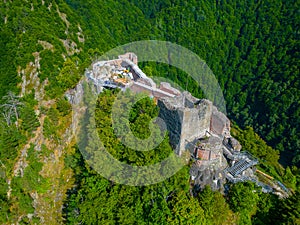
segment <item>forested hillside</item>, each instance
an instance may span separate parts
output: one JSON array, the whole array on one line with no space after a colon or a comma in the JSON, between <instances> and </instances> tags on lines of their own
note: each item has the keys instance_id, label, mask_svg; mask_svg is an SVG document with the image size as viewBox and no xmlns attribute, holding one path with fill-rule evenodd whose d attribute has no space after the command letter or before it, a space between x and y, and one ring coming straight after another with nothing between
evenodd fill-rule
<instances>
[{"instance_id":1,"label":"forested hillside","mask_svg":"<svg viewBox=\"0 0 300 225\"><path fill-rule=\"evenodd\" d=\"M300 216L299 174L300 158L300 119L299 50L300 23L299 0L280 1L276 0L256 1L193 1L171 0L166 1L124 0L117 1L107 0L34 0L30 1L16 0L3 0L0 4L0 127L0 224L7 224L106 224L298 224ZM131 187L115 184L98 175L85 163L71 134L72 116L70 103L64 98L64 92L77 84L86 68L101 54L119 45L133 41L150 39L170 41L188 48L205 60L217 78L225 96L228 115L234 125L233 134L247 150L260 159L260 169L284 183L293 190L294 195L284 200L272 195L260 193L260 189L249 183L232 185L226 197L217 192L213 192L208 188L194 198L189 195L188 166L182 169L178 174L162 183L145 187ZM154 163L164 158L171 149L167 140L152 153L140 155L121 145L111 132L110 121L105 119L109 113L110 103L102 106L100 102L111 102L115 93L107 92L100 96L96 113L99 135L109 143L116 143L120 148L111 148L110 152L120 160L134 164ZM153 76L165 76L185 88L186 74L162 64L145 63L139 65ZM149 98L137 107L146 108L141 115L132 115L132 128L137 135L147 135L148 130L143 130L144 125L156 114L158 110ZM202 93L190 78L187 89L193 94L200 97ZM278 163L279 156L282 163L286 169Z\"/></svg>"},{"instance_id":2,"label":"forested hillside","mask_svg":"<svg viewBox=\"0 0 300 225\"><path fill-rule=\"evenodd\" d=\"M108 11L104 12L110 3L106 1L87 1L83 4L80 0L67 1L79 13L86 19L89 28L98 28L93 30L109 30L115 41L110 41L111 47L125 42L144 39L167 40L184 46L195 52L206 61L218 79L225 95L229 116L243 127L251 126L271 145L282 152L281 162L286 165L299 163L299 154L300 144L298 138L300 130L299 125L299 69L299 25L300 21L299 4L296 0L286 1L252 1L248 2L232 1L183 1L179 0L167 1L137 1L131 0L132 6L126 1L120 1L114 5L114 9L107 18L102 16ZM99 48L105 34L98 38L99 33L95 32L92 36L91 48ZM185 79L173 73L171 78L179 83ZM160 76L164 75L157 69ZM91 13L91 8L96 13Z\"/></svg>"},{"instance_id":3,"label":"forested hillside","mask_svg":"<svg viewBox=\"0 0 300 225\"><path fill-rule=\"evenodd\" d=\"M136 1L131 1L140 8L151 22L152 28L156 39L168 40L184 46L196 52L200 57L206 61L218 79L225 95L229 116L242 127L251 126L271 145L282 152L282 160L283 164L299 163L299 155L300 143L298 139L300 134L299 119L299 66L300 62L299 51L300 44L299 35L300 16L299 11L299 1L251 1L247 2L235 1L153 1Z\"/></svg>"},{"instance_id":4,"label":"forested hillside","mask_svg":"<svg viewBox=\"0 0 300 225\"><path fill-rule=\"evenodd\" d=\"M288 201L285 206L280 206L283 202L273 195L263 193L252 183L240 183L232 186L226 198L218 192L212 192L209 187L195 197L190 196L188 166L183 167L177 174L158 184L141 187L134 187L117 184L100 176L88 167L81 164L83 160L77 149L75 154L67 156L65 165L71 167L75 172L77 188L69 190L69 197L64 211L68 224L76 224L80 222L87 224L93 224L97 221L110 224L232 224L262 224L271 224L275 222L298 221L299 212L295 207L290 213L289 208L294 206ZM167 157L171 150L167 137L157 148L146 152L134 151L123 145L113 132L112 123L110 116L114 99L117 93L116 91L104 91L98 98L96 110L96 125L99 136L107 150L116 158L131 165L148 165L158 162ZM278 177L296 191L296 177L289 172L285 172L277 163L278 153L266 145L251 129L243 132L237 129L233 133L242 140L244 147L263 161L264 168L268 173ZM129 121L133 132L140 135L149 135L148 127L141 125L149 122L159 111L151 98L144 98L133 107ZM293 197L297 205L300 199L298 194ZM281 214L275 208L282 207ZM274 213L272 218L268 212Z\"/></svg>"}]
</instances>

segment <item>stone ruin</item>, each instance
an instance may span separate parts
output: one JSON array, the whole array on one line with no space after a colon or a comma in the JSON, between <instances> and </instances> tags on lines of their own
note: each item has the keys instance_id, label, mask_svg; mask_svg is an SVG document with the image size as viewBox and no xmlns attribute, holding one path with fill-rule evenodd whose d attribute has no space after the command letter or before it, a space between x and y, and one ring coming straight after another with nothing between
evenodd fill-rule
<instances>
[{"instance_id":1,"label":"stone ruin","mask_svg":"<svg viewBox=\"0 0 300 225\"><path fill-rule=\"evenodd\" d=\"M256 179L252 169L258 162L246 154L240 154L241 146L237 140L230 135L230 121L225 114L221 112L213 105L211 101L204 99L198 99L194 97L188 92L184 92L180 95L172 98L166 97L158 99L158 105L160 109L159 117L165 121L169 136L170 142L176 153L180 156L186 151L190 154L193 161L190 171L191 179L196 192L203 189L206 185L210 185L213 190L222 190L227 179L234 182L239 181L252 180Z\"/></svg>"},{"instance_id":2,"label":"stone ruin","mask_svg":"<svg viewBox=\"0 0 300 225\"><path fill-rule=\"evenodd\" d=\"M173 98L164 98L158 99L158 105L160 109L159 117L165 121L170 137L170 142L172 146L175 150L176 154L181 155L183 151L185 151L187 144L197 138L202 137L208 132L210 131L210 124L212 111L213 107L211 102L207 100L200 100L195 98L188 92L183 92L182 94Z\"/></svg>"},{"instance_id":3,"label":"stone ruin","mask_svg":"<svg viewBox=\"0 0 300 225\"><path fill-rule=\"evenodd\" d=\"M213 190L218 190L223 191L226 181L234 182L252 181L263 187L263 191L268 192L273 192L272 188L260 182L254 174L256 165L259 161L246 152L240 152L242 147L237 140L230 135L230 121L225 114L219 111L210 100L196 98L186 91L182 93L178 90L174 88L168 83L162 82L157 86L153 80L145 75L137 65L137 56L133 53L126 53L113 60L94 62L92 71L86 70L86 79L94 85L98 94L105 88L120 88L124 90L127 88L134 92L144 92L155 99L160 109L159 117L163 119L166 125L169 135L170 142L176 154L180 156L184 153L188 153L192 161L192 165L190 169L191 190L194 195L203 189L206 185L210 185ZM78 97L77 95L82 95L82 88L74 89L75 94L70 93L68 97L73 104ZM124 76L125 82L120 86L115 78L116 74ZM124 71L130 71L131 75L126 74L124 75Z\"/></svg>"}]
</instances>

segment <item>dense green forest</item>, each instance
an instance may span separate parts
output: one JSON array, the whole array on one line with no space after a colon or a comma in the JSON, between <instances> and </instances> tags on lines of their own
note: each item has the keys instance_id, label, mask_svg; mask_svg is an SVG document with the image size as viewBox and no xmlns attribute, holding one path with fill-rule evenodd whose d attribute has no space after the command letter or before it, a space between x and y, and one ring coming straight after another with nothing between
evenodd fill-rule
<instances>
[{"instance_id":1,"label":"dense green forest","mask_svg":"<svg viewBox=\"0 0 300 225\"><path fill-rule=\"evenodd\" d=\"M178 0L161 2L137 1L131 1L139 7L150 21L156 39L168 40L184 46L196 52L200 57L206 61L218 79L225 95L229 116L242 127L251 126L271 145L282 152L281 162L285 164L299 163L299 103L299 26L300 19L299 14L299 1L252 1L248 2L232 1L191 1L187 2Z\"/></svg>"},{"instance_id":2,"label":"dense green forest","mask_svg":"<svg viewBox=\"0 0 300 225\"><path fill-rule=\"evenodd\" d=\"M64 215L68 224L80 223L89 224L99 223L116 224L248 224L297 224L299 215L298 207L299 201L298 191L290 198L286 200L281 200L273 194L265 194L252 183L239 183L231 186L225 198L220 192L214 192L208 187L195 197L191 197L189 190L188 165L174 176L158 184L140 187L135 187L117 184L102 177L83 162L82 156L77 148L74 154L66 156L66 165L74 169L77 185L68 192L69 197L65 204ZM118 91L111 91L107 90L101 93L97 101L96 112L96 126L100 137L106 149L116 158L129 164L138 165L146 165L154 163L166 157L171 150L167 137L157 148L147 152L134 151L123 145L113 132L111 114L112 106ZM286 184L293 190L297 190L297 184L299 177L292 175L298 173L297 168L293 167L293 174L290 169L284 170L278 162L279 152L270 147L249 127L243 130L235 126L233 130L233 135L240 139L243 147L261 160L260 168ZM130 113L130 123L132 131L142 138L149 136L148 126L141 126L144 122L148 124L152 117L156 117L159 110L152 99L146 97L134 105Z\"/></svg>"},{"instance_id":3,"label":"dense green forest","mask_svg":"<svg viewBox=\"0 0 300 225\"><path fill-rule=\"evenodd\" d=\"M300 208L299 182L300 178L300 127L299 43L299 26L300 20L299 1L259 0L245 2L233 0L207 1L158 0L147 1L133 0L107 1L99 0L37 0L27 1L16 0L0 2L0 102L1 106L0 125L0 224L60 224L64 222L71 224L267 224L299 224ZM131 187L112 183L94 172L84 161L75 143L64 139L63 134L71 122L71 107L62 93L75 86L90 63L103 53L119 45L133 41L150 39L171 41L192 50L205 60L217 78L225 96L228 116L235 125L232 132L245 148L260 160L260 169L285 183L295 194L287 199L279 199L275 196L261 193L257 187L250 183L240 183L232 186L226 197L208 188L194 198L189 195L188 166L169 179L161 183L144 187ZM137 165L153 163L166 157L171 150L167 139L155 150L146 154L133 151L121 145L112 133L109 120L101 120L108 114L115 92L105 92L99 98L96 114L100 137L104 139L115 157L123 161ZM143 138L150 132L142 127L159 112L152 101L147 98L134 107L145 107L144 114L132 113L130 122L133 132ZM154 76L164 76L185 88L187 75L177 70L161 64L145 63L139 65ZM202 93L190 78L187 89L196 96L202 97ZM22 176L13 175L21 157L28 166L18 171ZM119 148L112 148L114 142ZM70 145L61 147L65 142Z\"/></svg>"},{"instance_id":4,"label":"dense green forest","mask_svg":"<svg viewBox=\"0 0 300 225\"><path fill-rule=\"evenodd\" d=\"M73 155L66 156L67 166L72 167L75 172L77 186L69 191L69 198L64 211L68 224L82 223L87 224L93 224L99 222L106 224L227 224L271 224L275 222L283 224L297 224L299 213L297 206L300 201L298 191L293 197L294 203L288 202L292 200L280 200L275 195L262 193L260 189L251 183L240 183L233 185L225 198L218 192L214 192L208 187L194 198L189 193L189 183L188 166L184 167L174 176L158 184L140 187L135 187L117 184L102 177L88 166L82 163L83 160L78 148ZM113 132L111 114L112 107L117 91L107 91L100 94L97 102L96 113L96 125L99 135L107 150L116 158L129 164L138 165L154 164L167 156L171 150L167 137L157 148L146 152L134 151L123 145ZM293 176L291 172L283 169L278 163L278 152L271 148L250 128L243 131L236 127L232 133L240 138L244 147L262 160L261 169L276 177L295 190L298 177ZM150 134L147 126L141 126L140 118L147 123L158 113L157 107L150 97L146 97L136 103L132 109L129 119L132 131L145 137Z\"/></svg>"},{"instance_id":5,"label":"dense green forest","mask_svg":"<svg viewBox=\"0 0 300 225\"><path fill-rule=\"evenodd\" d=\"M114 38L111 47L131 41L144 39L167 40L184 46L197 53L201 58L205 60L216 76L224 93L230 118L236 121L242 127L251 126L272 146L281 151L281 162L286 165L299 163L299 108L299 40L299 2L295 1L252 1L248 2L232 1L183 1L179 0L169 1L130 1L132 5L125 1L117 2L109 17L103 17L104 11L111 4L107 1L87 1L83 3L75 0L67 2L82 16L90 30L94 32L91 36L89 47L94 48L100 48L104 35L94 31L99 30L106 26ZM163 69L155 68L159 76L167 76L182 85L185 80L177 73L165 73ZM98 12L92 13L91 8ZM106 44L105 48L110 48Z\"/></svg>"}]
</instances>

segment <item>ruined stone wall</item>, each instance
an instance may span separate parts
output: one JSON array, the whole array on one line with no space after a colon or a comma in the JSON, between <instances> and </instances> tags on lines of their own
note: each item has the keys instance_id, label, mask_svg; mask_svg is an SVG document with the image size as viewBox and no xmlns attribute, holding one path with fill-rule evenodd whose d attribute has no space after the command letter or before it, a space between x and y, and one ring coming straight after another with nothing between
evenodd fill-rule
<instances>
[{"instance_id":1,"label":"ruined stone wall","mask_svg":"<svg viewBox=\"0 0 300 225\"><path fill-rule=\"evenodd\" d=\"M165 121L169 134L171 144L176 153L179 155L188 148L188 144L198 138L204 137L207 131L221 138L230 135L230 122L226 116L215 108L210 100L198 99L193 96L189 92L185 91L182 93L173 87L168 83L162 82L159 88L157 88L155 82L150 78L145 75L137 65L137 56L133 53L128 53L119 56L119 59L94 63L94 76L92 80L97 88L107 79L107 75L113 73L113 69L118 65L124 67L130 67L135 80L126 87L137 93L144 92L158 100L158 105L160 109L160 117ZM99 84L99 79L103 82Z\"/></svg>"},{"instance_id":2,"label":"ruined stone wall","mask_svg":"<svg viewBox=\"0 0 300 225\"><path fill-rule=\"evenodd\" d=\"M174 109L168 108L168 106L160 99L158 99L158 106L160 110L159 113L159 117L165 121L167 129L169 133L169 137L170 143L176 154L179 154L180 150L180 145L182 129L182 125L183 111L181 111Z\"/></svg>"},{"instance_id":3,"label":"ruined stone wall","mask_svg":"<svg viewBox=\"0 0 300 225\"><path fill-rule=\"evenodd\" d=\"M138 64L138 60L137 55L136 55L132 52L128 52L122 55L119 55L118 58L123 60L124 59L128 59L132 61L133 63L137 65Z\"/></svg>"},{"instance_id":4,"label":"ruined stone wall","mask_svg":"<svg viewBox=\"0 0 300 225\"><path fill-rule=\"evenodd\" d=\"M210 128L212 133L213 133L220 136L221 137L230 137L230 121L226 116L226 115L219 111L218 111L217 107L214 106L212 112L211 126Z\"/></svg>"}]
</instances>

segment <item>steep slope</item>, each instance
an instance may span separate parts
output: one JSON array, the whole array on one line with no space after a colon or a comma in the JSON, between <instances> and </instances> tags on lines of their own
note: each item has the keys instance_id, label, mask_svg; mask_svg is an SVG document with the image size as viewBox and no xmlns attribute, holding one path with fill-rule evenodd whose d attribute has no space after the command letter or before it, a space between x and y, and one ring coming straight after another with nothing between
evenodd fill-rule
<instances>
[{"instance_id":1,"label":"steep slope","mask_svg":"<svg viewBox=\"0 0 300 225\"><path fill-rule=\"evenodd\" d=\"M299 49L300 45L299 34L299 2L293 0L285 1L252 1L248 2L232 1L183 1L179 0L165 1L139 1L131 0L131 2L139 7L146 17L150 19L156 38L168 40L187 47L195 52L206 61L218 79L225 96L230 117L242 127L251 126L272 146L281 151L281 162L286 165L291 164L299 164L299 143L298 138L300 134L299 107ZM185 81L180 76L173 75L173 79L184 85Z\"/></svg>"},{"instance_id":2,"label":"steep slope","mask_svg":"<svg viewBox=\"0 0 300 225\"><path fill-rule=\"evenodd\" d=\"M220 194L207 191L198 200L189 198L186 168L169 181L144 188L131 188L113 184L96 174L87 166L76 148L70 127L72 123L70 106L63 96L64 91L74 87L94 57L116 46L132 41L146 39L169 40L189 48L206 60L216 75L225 94L231 118L241 125L252 125L270 144L294 158L294 163L299 162L299 80L299 15L297 1L251 1L245 4L238 1L151 1L55 0L29 1L13 0L3 0L0 4L0 104L15 102L13 107L1 106L0 125L0 224L26 223L61 224L64 220L62 214L64 202L65 218L70 222L80 222L81 218L94 222L101 218L112 223L128 223L134 221L160 224L172 221L176 224L188 221L212 224L216 217L219 224L228 224L238 219L237 214L241 213L251 222L259 217L263 222L266 217L271 218L269 210L281 204L271 197L253 192L254 187L238 187L235 200L230 200L234 214ZM295 175L300 172L294 167L285 171L275 162L278 157L276 151L269 147L248 127L244 132L238 132L247 148L266 162L265 171L280 177L294 189L300 186ZM185 87L185 75L175 69L152 64L154 73L165 74ZM244 211L235 205L253 203L259 213L255 214L255 210ZM193 82L189 82L189 91L202 95ZM287 216L291 201L286 201L284 211ZM284 157L289 165L293 161L291 157ZM128 160L133 158L122 154Z\"/></svg>"},{"instance_id":3,"label":"steep slope","mask_svg":"<svg viewBox=\"0 0 300 225\"><path fill-rule=\"evenodd\" d=\"M79 70L73 61L80 65L80 59L74 55L79 56L84 47L84 35L81 28L80 20L68 7L63 1L31 1L5 1L0 4L1 24L1 58L0 63L1 72L0 83L1 115L0 147L1 165L1 224L32 223L57 224L62 222L61 211L62 203L66 196L66 190L72 186L72 171L64 168L64 154L71 150L70 145L72 134L68 127L71 123L70 110L61 96L65 89L70 87L80 79L79 74L67 74L67 80L71 80L66 87L60 84L64 71ZM52 96L58 98L52 100Z\"/></svg>"}]
</instances>

